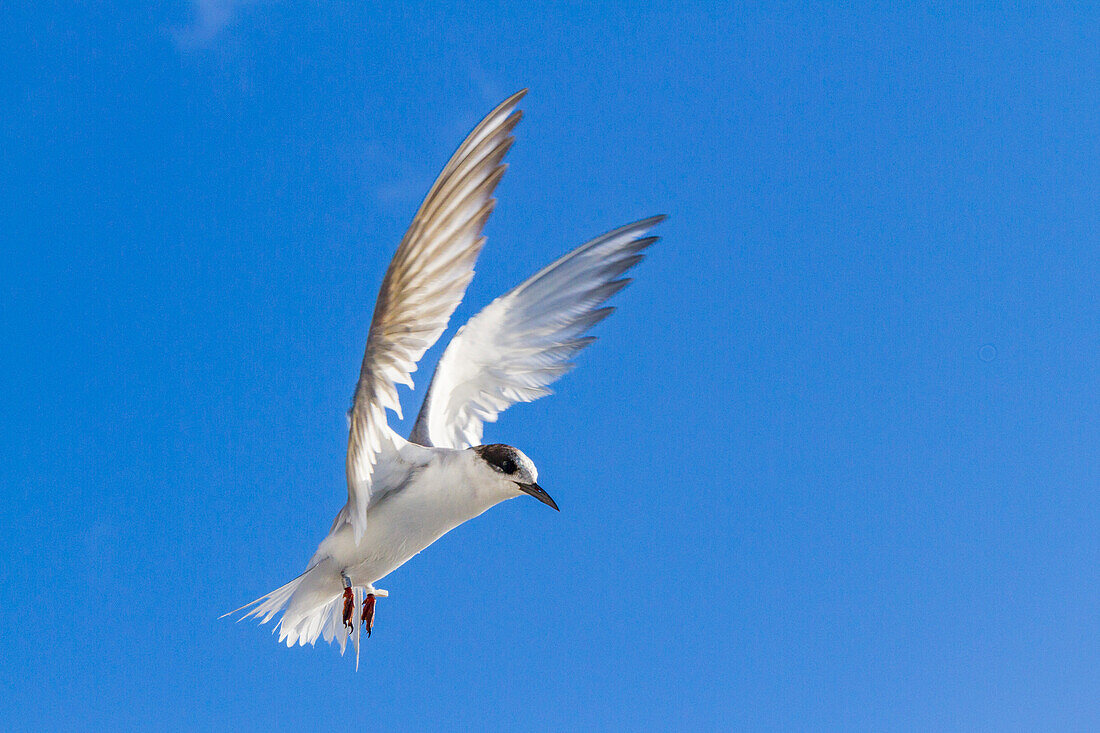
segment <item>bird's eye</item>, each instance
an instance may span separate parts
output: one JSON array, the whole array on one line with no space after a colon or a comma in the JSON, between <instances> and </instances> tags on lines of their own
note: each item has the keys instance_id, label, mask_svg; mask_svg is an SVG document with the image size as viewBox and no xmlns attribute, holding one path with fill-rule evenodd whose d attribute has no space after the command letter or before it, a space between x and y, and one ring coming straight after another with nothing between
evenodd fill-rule
<instances>
[{"instance_id":1,"label":"bird's eye","mask_svg":"<svg viewBox=\"0 0 1100 733\"><path fill-rule=\"evenodd\" d=\"M516 472L517 468L516 463L510 458L506 458L501 462L500 467L503 472L507 474L512 474Z\"/></svg>"}]
</instances>

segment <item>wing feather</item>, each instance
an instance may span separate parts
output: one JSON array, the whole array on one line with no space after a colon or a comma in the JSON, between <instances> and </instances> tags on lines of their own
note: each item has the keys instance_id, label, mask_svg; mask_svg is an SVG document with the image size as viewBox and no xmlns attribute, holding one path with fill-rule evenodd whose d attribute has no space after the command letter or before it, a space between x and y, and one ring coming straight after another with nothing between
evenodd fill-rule
<instances>
[{"instance_id":1,"label":"wing feather","mask_svg":"<svg viewBox=\"0 0 1100 733\"><path fill-rule=\"evenodd\" d=\"M596 339L584 333L614 310L602 304L631 281L621 275L642 261L642 251L657 239L643 236L665 217L653 217L620 228L591 241L560 258L484 308L459 330L440 360L409 440L424 445L463 449L481 442L484 423L496 420L499 413L516 402L530 401L552 393L548 386L574 367L572 358Z\"/></svg>"},{"instance_id":2,"label":"wing feather","mask_svg":"<svg viewBox=\"0 0 1100 733\"><path fill-rule=\"evenodd\" d=\"M398 437L388 428L385 411L389 409L402 416L396 384L412 385L411 375L424 352L440 337L473 276L473 267L486 239L480 234L496 202L491 196L505 169L502 160L515 139L510 135L522 114L514 108L527 90L512 95L485 118L458 148L428 193L397 250L384 277L377 300L358 381L349 413L349 439L346 464L348 488L348 515L357 542L365 531L374 468L383 452L394 450Z\"/></svg>"}]
</instances>

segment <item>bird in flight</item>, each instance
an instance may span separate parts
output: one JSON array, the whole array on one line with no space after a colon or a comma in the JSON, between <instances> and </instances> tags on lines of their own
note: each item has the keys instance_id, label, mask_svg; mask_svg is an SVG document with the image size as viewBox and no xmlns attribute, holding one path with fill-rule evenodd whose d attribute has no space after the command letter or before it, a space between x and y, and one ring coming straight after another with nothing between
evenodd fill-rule
<instances>
[{"instance_id":1,"label":"bird in flight","mask_svg":"<svg viewBox=\"0 0 1100 733\"><path fill-rule=\"evenodd\" d=\"M358 653L362 632L372 633L376 599L389 594L373 585L452 529L502 501L526 494L557 510L557 504L537 482L537 468L523 452L506 444L482 444L483 425L511 405L551 394L548 386L573 367L571 359L595 339L585 333L614 310L602 304L630 282L623 274L638 263L656 238L646 234L665 217L652 217L614 230L569 252L484 308L457 332L440 358L409 439L400 438L387 424L387 408L402 416L396 385L413 386L410 376L419 360L445 330L474 273L474 264L486 240L481 231L496 202L492 195L506 168L502 160L514 141L511 133L523 114L515 108L526 89L506 99L472 130L433 184L396 251L380 287L349 418L349 436L346 461L348 499L301 576L237 610L266 623L282 612L277 628L287 645L337 641L343 654L350 638Z\"/></svg>"}]
</instances>

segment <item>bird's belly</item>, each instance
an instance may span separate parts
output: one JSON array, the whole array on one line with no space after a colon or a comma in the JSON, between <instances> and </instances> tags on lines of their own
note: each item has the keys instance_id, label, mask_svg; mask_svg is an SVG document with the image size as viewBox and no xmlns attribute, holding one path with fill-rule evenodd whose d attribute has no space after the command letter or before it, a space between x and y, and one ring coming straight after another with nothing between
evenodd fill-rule
<instances>
[{"instance_id":1,"label":"bird's belly","mask_svg":"<svg viewBox=\"0 0 1100 733\"><path fill-rule=\"evenodd\" d=\"M367 529L359 545L355 547L349 527L344 528L348 533L346 546L350 550L345 572L355 585L372 584L390 573L456 526L482 513L497 501L442 501L438 495L422 495L418 492L409 491L385 499L368 513Z\"/></svg>"}]
</instances>

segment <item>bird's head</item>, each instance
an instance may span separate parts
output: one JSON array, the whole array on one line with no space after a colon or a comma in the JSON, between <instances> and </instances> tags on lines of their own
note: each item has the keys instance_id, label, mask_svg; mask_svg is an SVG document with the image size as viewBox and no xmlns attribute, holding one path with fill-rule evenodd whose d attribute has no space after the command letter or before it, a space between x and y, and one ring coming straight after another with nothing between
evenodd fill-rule
<instances>
[{"instance_id":1,"label":"bird's head","mask_svg":"<svg viewBox=\"0 0 1100 733\"><path fill-rule=\"evenodd\" d=\"M533 462L522 452L516 448L502 444L479 445L472 449L483 464L486 475L510 492L528 494L558 511L558 506L545 490L537 484L537 470Z\"/></svg>"}]
</instances>

